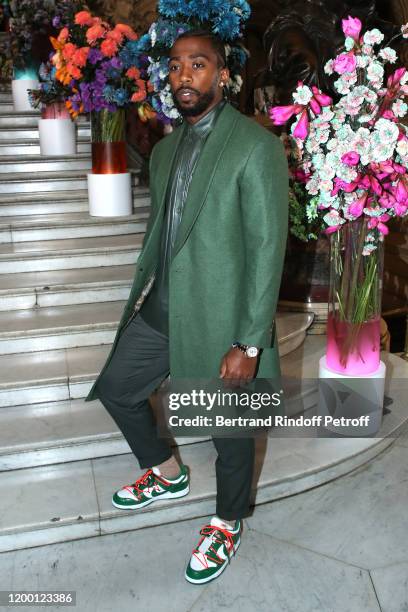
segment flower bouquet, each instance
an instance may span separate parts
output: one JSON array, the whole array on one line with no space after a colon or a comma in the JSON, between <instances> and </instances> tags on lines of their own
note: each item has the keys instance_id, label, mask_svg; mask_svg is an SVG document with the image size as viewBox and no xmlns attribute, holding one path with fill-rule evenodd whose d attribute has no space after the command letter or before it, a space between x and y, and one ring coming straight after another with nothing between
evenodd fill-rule
<instances>
[{"instance_id":1,"label":"flower bouquet","mask_svg":"<svg viewBox=\"0 0 408 612\"><path fill-rule=\"evenodd\" d=\"M76 153L76 138L75 125L71 120L70 114L65 104L65 100L69 93L69 88L56 79L56 69L50 61L41 64L39 71L40 82L38 89L28 90L29 99L32 107L41 109L41 119L39 119L40 150L42 155L72 155Z\"/></svg>"},{"instance_id":2,"label":"flower bouquet","mask_svg":"<svg viewBox=\"0 0 408 612\"><path fill-rule=\"evenodd\" d=\"M294 105L272 107L269 114L276 125L283 125L295 115L290 134L300 151L299 165L308 192L312 197L308 205L308 218L322 217L326 234L331 236L331 277L328 321L326 363L332 371L347 375L363 375L375 372L379 366L380 323L382 278L383 240L388 231L387 223L391 217L406 216L408 208L408 179L407 175L408 147L407 129L400 121L408 113L408 106L404 100L408 93L408 74L405 68L389 69L397 60L397 54L391 46L381 46L384 36L377 28L361 34L362 25L359 19L350 17L342 22L346 47L337 57L326 64L325 71L336 79L333 84L340 97L336 103L316 87L308 87L301 82L293 95ZM401 36L408 37L408 25L402 27Z\"/></svg>"},{"instance_id":3,"label":"flower bouquet","mask_svg":"<svg viewBox=\"0 0 408 612\"><path fill-rule=\"evenodd\" d=\"M125 209L129 215L131 210L130 189L130 176L127 171L125 136L125 109L132 103L141 103L146 99L148 83L141 78L140 72L136 66L126 66L121 58L121 54L132 41L136 41L138 36L129 25L117 24L114 28L98 17L94 17L87 11L79 11L74 18L74 22L62 28L57 37L50 38L55 51L52 61L56 69L55 78L69 89L66 104L72 116L76 117L82 113L91 113L92 161L93 175L88 176L88 186L95 185L95 199L90 188L91 214L95 214L100 204L104 199L106 207L102 215L123 214ZM117 184L123 184L125 206L121 209L118 195L115 191L113 175ZM91 176L111 175L111 179L97 180ZM108 183L111 187L110 205L107 196ZM93 203L98 204L94 210ZM106 187L101 188L103 181Z\"/></svg>"},{"instance_id":4,"label":"flower bouquet","mask_svg":"<svg viewBox=\"0 0 408 612\"><path fill-rule=\"evenodd\" d=\"M238 93L242 85L242 79L239 73L247 58L248 53L239 40L242 36L243 25L250 15L250 7L246 0L160 0L158 4L159 18L139 40L129 44L128 48L120 54L126 65L137 65L149 78L152 85L148 98L160 121L168 125L173 120L180 119L180 115L174 104L168 79L168 52L179 35L194 28L204 28L217 34L225 43L228 67L230 71L230 79L228 86L232 93Z\"/></svg>"}]
</instances>

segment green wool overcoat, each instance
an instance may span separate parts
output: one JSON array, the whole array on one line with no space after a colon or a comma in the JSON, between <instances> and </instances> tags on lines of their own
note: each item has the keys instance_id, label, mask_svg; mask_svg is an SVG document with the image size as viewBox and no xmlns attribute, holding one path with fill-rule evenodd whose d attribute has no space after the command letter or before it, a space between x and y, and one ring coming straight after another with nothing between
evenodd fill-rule
<instances>
[{"instance_id":1,"label":"green wool overcoat","mask_svg":"<svg viewBox=\"0 0 408 612\"><path fill-rule=\"evenodd\" d=\"M279 139L254 121L244 116L227 103L222 110L212 131L205 142L192 179L177 236L169 277L169 331L170 375L176 378L218 378L221 359L235 341L263 348L257 378L271 378L280 374L277 340L273 321L277 304L287 236L288 216L288 172L284 149ZM101 374L116 350L121 332L140 306L147 285L159 264L160 239L164 214L166 188L182 129L178 127L154 146L150 161L151 212L130 295L124 310L112 348ZM88 395L87 402L96 398L96 382Z\"/></svg>"}]
</instances>

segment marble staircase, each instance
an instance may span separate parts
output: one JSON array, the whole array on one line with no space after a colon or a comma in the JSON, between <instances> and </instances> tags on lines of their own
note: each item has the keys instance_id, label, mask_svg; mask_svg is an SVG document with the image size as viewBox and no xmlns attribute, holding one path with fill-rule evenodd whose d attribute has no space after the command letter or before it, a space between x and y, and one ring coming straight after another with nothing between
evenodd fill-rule
<instances>
[{"instance_id":1,"label":"marble staircase","mask_svg":"<svg viewBox=\"0 0 408 612\"><path fill-rule=\"evenodd\" d=\"M212 464L214 451L209 440L182 438L175 440L196 479L190 496L171 507L164 502L142 516L124 515L109 505L113 488L135 479L136 462L117 427L99 402L85 403L84 400L109 351L124 304L129 292L149 213L149 190L139 184L137 168L132 171L134 208L132 216L117 218L89 217L85 176L90 167L89 124L81 119L78 125L78 153L72 157L40 157L36 113L13 113L10 94L0 93L0 552L116 531L121 531L208 513L214 502L214 473L206 477L203 470ZM268 445L260 456L257 501L292 493L339 475L366 461L391 440L353 441L337 446L325 456L320 445L312 445L313 440L289 441L277 440L274 447ZM306 332L314 317L306 313L279 313L276 321L283 367L298 372L316 365L318 353L324 351L321 337L311 337L305 342Z\"/></svg>"}]
</instances>

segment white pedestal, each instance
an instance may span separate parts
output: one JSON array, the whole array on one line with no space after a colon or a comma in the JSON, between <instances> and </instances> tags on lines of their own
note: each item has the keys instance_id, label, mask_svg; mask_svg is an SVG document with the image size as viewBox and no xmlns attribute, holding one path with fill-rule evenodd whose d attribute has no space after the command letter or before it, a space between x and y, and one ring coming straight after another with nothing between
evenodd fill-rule
<instances>
[{"instance_id":1,"label":"white pedestal","mask_svg":"<svg viewBox=\"0 0 408 612\"><path fill-rule=\"evenodd\" d=\"M36 79L19 79L17 80L12 80L12 93L14 110L19 112L30 111L34 110L30 104L28 96L28 89L37 89L39 86L39 81Z\"/></svg>"},{"instance_id":2,"label":"white pedestal","mask_svg":"<svg viewBox=\"0 0 408 612\"><path fill-rule=\"evenodd\" d=\"M39 127L40 147L41 155L74 155L76 152L76 133L75 124L69 119L58 119L39 119Z\"/></svg>"},{"instance_id":3,"label":"white pedestal","mask_svg":"<svg viewBox=\"0 0 408 612\"><path fill-rule=\"evenodd\" d=\"M351 376L337 373L328 368L326 364L326 359L324 355L319 361L319 387L318 414L323 417L323 426L330 431L339 435L349 437L365 437L375 435L381 427L383 410L384 392L386 368L385 364L381 361L378 369L369 375ZM346 419L354 419L346 424ZM334 420L339 418L341 423Z\"/></svg>"},{"instance_id":4,"label":"white pedestal","mask_svg":"<svg viewBox=\"0 0 408 612\"><path fill-rule=\"evenodd\" d=\"M130 173L122 173L118 174L88 174L88 183L89 211L91 216L102 216L106 217L117 216L127 216L132 214L133 208L131 185L131 177Z\"/></svg>"}]
</instances>

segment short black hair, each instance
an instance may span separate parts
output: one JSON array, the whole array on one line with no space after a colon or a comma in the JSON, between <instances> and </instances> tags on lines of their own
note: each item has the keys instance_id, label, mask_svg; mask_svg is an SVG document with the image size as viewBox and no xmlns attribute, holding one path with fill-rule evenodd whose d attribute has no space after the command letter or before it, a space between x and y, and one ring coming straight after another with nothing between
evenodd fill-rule
<instances>
[{"instance_id":1,"label":"short black hair","mask_svg":"<svg viewBox=\"0 0 408 612\"><path fill-rule=\"evenodd\" d=\"M225 46L221 38L209 30L204 29L200 28L195 28L185 32L178 36L177 40L185 38L194 37L200 37L209 39L211 43L213 49L217 56L217 60L218 68L223 68L227 66L227 62Z\"/></svg>"}]
</instances>

